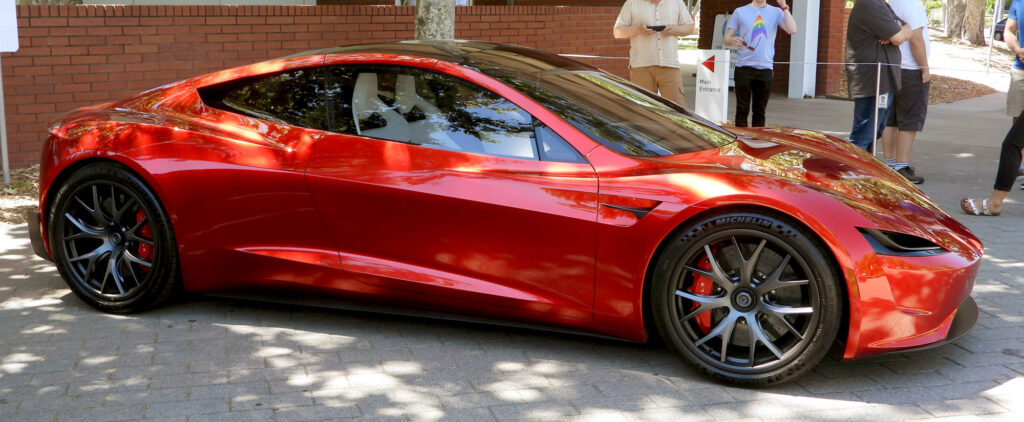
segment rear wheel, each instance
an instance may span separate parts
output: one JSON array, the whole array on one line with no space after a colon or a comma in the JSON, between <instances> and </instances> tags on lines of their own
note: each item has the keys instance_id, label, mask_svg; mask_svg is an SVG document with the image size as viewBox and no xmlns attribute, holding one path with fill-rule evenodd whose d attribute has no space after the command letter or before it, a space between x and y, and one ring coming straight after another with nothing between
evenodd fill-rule
<instances>
[{"instance_id":1,"label":"rear wheel","mask_svg":"<svg viewBox=\"0 0 1024 422\"><path fill-rule=\"evenodd\" d=\"M55 262L61 275L75 294L90 305L105 312L128 313L151 309L170 298L178 286L178 268L176 244L168 217L150 188L135 174L117 164L94 164L78 170L58 189L48 215L48 235Z\"/></svg>"},{"instance_id":2,"label":"rear wheel","mask_svg":"<svg viewBox=\"0 0 1024 422\"><path fill-rule=\"evenodd\" d=\"M832 344L838 331L842 310L837 274L827 257L825 248L803 229L778 215L740 212L724 214L703 219L680 232L660 257L652 283L651 297L654 320L664 340L689 363L703 372L721 380L739 384L771 384L785 381L798 375L820 361Z\"/></svg>"}]
</instances>

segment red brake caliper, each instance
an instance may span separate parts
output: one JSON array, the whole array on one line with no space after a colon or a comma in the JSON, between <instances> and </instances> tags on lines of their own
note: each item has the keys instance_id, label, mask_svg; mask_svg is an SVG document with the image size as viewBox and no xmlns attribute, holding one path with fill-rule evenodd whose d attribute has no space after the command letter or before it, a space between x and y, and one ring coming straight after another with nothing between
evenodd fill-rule
<instances>
[{"instance_id":1,"label":"red brake caliper","mask_svg":"<svg viewBox=\"0 0 1024 422\"><path fill-rule=\"evenodd\" d=\"M153 253L153 246L140 242L138 248L138 254L139 258L149 261L152 261ZM152 232L150 224L146 222L139 230L139 236L148 239L152 239ZM141 208L136 215L136 219L137 223L143 221L145 218L145 213ZM142 267L143 272L149 272L150 268L146 267Z\"/></svg>"},{"instance_id":2,"label":"red brake caliper","mask_svg":"<svg viewBox=\"0 0 1024 422\"><path fill-rule=\"evenodd\" d=\"M693 282L687 290L697 295L708 296L713 292L714 285L712 280L704 276L694 273L693 276ZM710 332L711 322L711 310L700 313L694 317L699 328L705 333ZM699 269L711 272L712 269L708 258L705 257L695 266ZM690 310L696 309L701 305L698 303L693 303Z\"/></svg>"}]
</instances>

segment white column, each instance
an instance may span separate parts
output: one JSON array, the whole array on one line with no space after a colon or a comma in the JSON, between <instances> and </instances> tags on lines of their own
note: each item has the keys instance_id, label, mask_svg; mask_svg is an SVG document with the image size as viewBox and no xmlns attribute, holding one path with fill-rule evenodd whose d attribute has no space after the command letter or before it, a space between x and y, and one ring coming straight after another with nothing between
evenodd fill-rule
<instances>
[{"instance_id":1,"label":"white column","mask_svg":"<svg viewBox=\"0 0 1024 422\"><path fill-rule=\"evenodd\" d=\"M815 95L816 75L816 68L817 56L819 33L819 20L820 0L791 0L791 10L798 28L797 33L791 37L790 54L790 62L808 64L790 64L788 98L801 98Z\"/></svg>"}]
</instances>

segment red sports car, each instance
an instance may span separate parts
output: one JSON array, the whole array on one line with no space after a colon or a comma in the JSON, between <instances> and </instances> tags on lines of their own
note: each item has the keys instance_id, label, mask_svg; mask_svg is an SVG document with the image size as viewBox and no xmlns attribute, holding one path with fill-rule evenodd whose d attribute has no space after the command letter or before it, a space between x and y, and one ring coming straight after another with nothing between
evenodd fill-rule
<instances>
[{"instance_id":1,"label":"red sports car","mask_svg":"<svg viewBox=\"0 0 1024 422\"><path fill-rule=\"evenodd\" d=\"M75 110L51 125L42 158L40 209L30 228L37 253L53 261L72 290L86 303L105 312L128 313L154 308L181 291L257 296L279 300L310 300L337 306L374 305L376 309L544 327L644 342L656 334L696 369L733 383L764 384L785 381L814 366L836 341L844 343L845 359L933 346L962 337L978 318L977 306L969 296L982 254L981 242L900 176L846 141L799 129L726 130L628 82L581 63L541 51L510 45L458 41L389 43L325 49L210 74L157 88L121 101Z\"/></svg>"}]
</instances>

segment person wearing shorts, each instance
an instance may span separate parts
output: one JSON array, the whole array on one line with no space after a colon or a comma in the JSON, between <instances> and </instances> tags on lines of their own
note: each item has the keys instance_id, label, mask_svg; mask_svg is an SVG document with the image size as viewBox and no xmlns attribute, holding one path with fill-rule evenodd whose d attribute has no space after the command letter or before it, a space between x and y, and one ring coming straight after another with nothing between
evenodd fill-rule
<instances>
[{"instance_id":1,"label":"person wearing shorts","mask_svg":"<svg viewBox=\"0 0 1024 422\"><path fill-rule=\"evenodd\" d=\"M1018 21L1020 15L1024 14L1024 0L1013 0L1011 4L1004 29L1004 41L1009 49L1015 54L1015 60L1011 68L1011 79L1007 94L1007 102L1006 111L1008 115L1012 117L1014 124L1024 110L1024 63L1021 58L1024 54L1024 50L1019 43L1023 35ZM1018 176L1024 176L1024 165L1018 169ZM1024 190L1024 182L1020 186Z\"/></svg>"},{"instance_id":2,"label":"person wearing shorts","mask_svg":"<svg viewBox=\"0 0 1024 422\"><path fill-rule=\"evenodd\" d=\"M889 0L889 5L898 18L908 24L913 33L907 42L900 45L901 65L900 88L895 91L882 141L885 163L898 173L914 184L924 183L924 178L917 175L914 168L909 165L910 152L917 133L923 129L927 112L930 83L930 73L928 67L928 60L930 45L927 26L928 22L926 12L921 0Z\"/></svg>"},{"instance_id":3,"label":"person wearing shorts","mask_svg":"<svg viewBox=\"0 0 1024 422\"><path fill-rule=\"evenodd\" d=\"M1004 29L1004 41L1008 47L1016 56L1011 69L1011 79L1007 95L1006 114L1015 120L1024 110L1024 63L1021 58L1024 54L1024 50L1021 46L1019 41L1024 35L1021 27L1018 23L1020 15L1024 14L1024 0L1013 0L1010 7Z\"/></svg>"},{"instance_id":4,"label":"person wearing shorts","mask_svg":"<svg viewBox=\"0 0 1024 422\"><path fill-rule=\"evenodd\" d=\"M686 99L682 84L682 75L678 59L678 38L693 33L695 24L685 4L680 0L626 0L621 9L613 29L613 36L618 39L628 38L630 42L630 78L632 82L648 90L685 107Z\"/></svg>"},{"instance_id":5,"label":"person wearing shorts","mask_svg":"<svg viewBox=\"0 0 1024 422\"><path fill-rule=\"evenodd\" d=\"M885 95L891 100L891 94L899 89L901 82L900 70L901 55L899 46L909 39L912 33L908 25L899 20L884 0L857 0L849 14L846 35L846 66L849 97L854 100L854 115L849 140L854 144L870 152L874 151L873 145L877 136L881 135L890 109L879 107L877 95ZM874 119L877 112L878 120ZM881 66L879 75L879 62Z\"/></svg>"}]
</instances>

